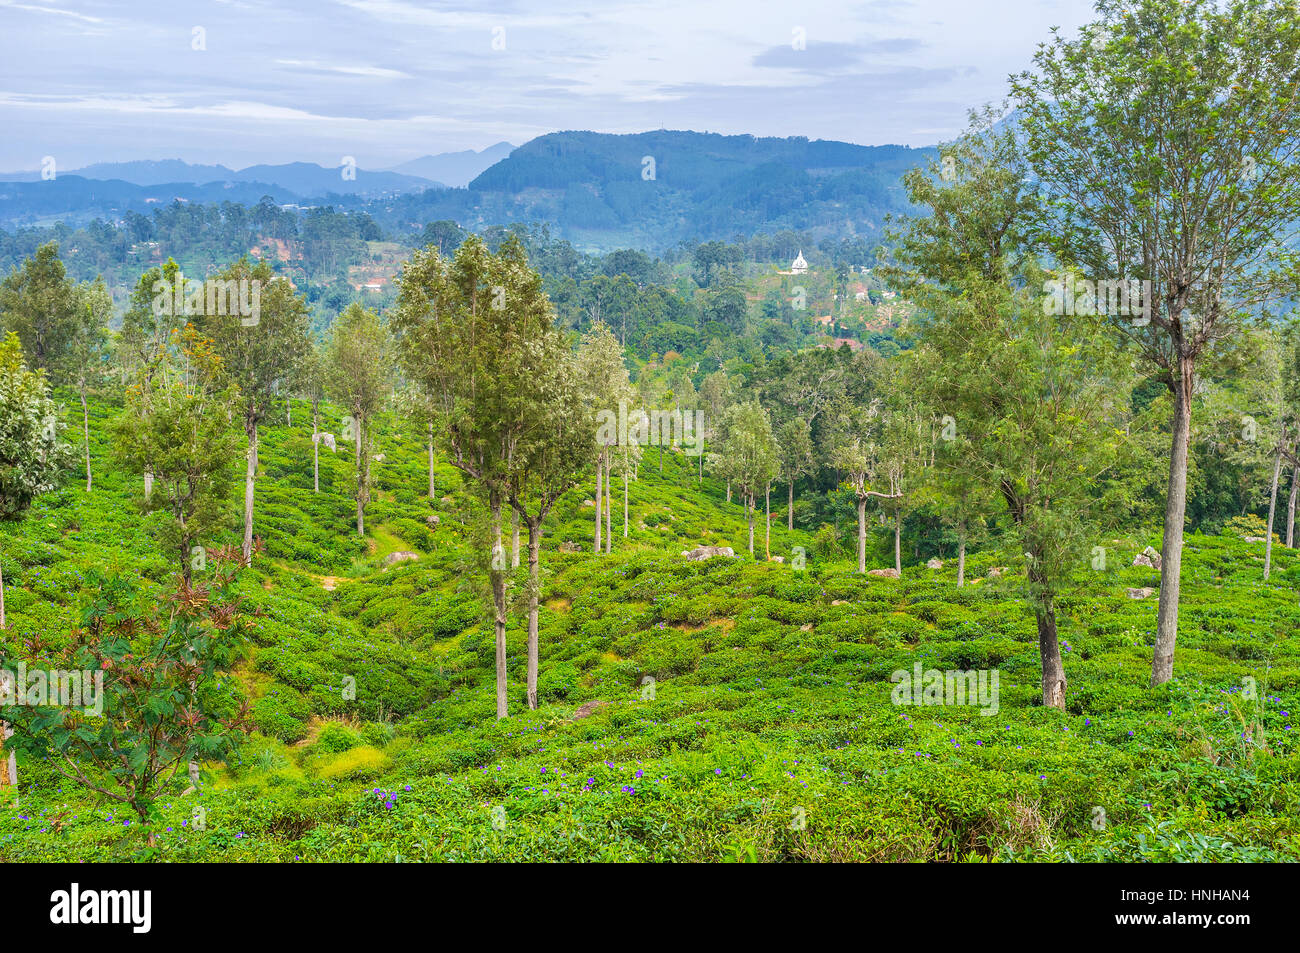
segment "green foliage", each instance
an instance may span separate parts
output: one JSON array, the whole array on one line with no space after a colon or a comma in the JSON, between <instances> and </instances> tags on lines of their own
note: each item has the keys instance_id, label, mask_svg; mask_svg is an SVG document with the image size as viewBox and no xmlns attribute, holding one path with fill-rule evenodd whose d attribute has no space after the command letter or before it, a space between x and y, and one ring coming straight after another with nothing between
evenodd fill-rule
<instances>
[{"instance_id":1,"label":"green foliage","mask_svg":"<svg viewBox=\"0 0 1300 953\"><path fill-rule=\"evenodd\" d=\"M156 604L126 577L90 575L86 581L91 593L70 639L48 643L29 639L23 656L6 653L2 667L11 672L24 664L30 685L13 684L0 710L15 731L8 744L27 754L46 758L50 768L68 781L130 807L148 824L156 801L185 764L230 757L246 711L236 704L226 680L247 638L249 621L233 588L233 574L219 564L211 587L195 590L184 585L163 605ZM39 684L32 677L37 672L59 673L56 693L53 674Z\"/></svg>"},{"instance_id":2,"label":"green foliage","mask_svg":"<svg viewBox=\"0 0 1300 953\"><path fill-rule=\"evenodd\" d=\"M68 448L58 438L63 425L49 396L44 373L28 371L23 361L22 349L17 335L11 332L0 345L0 519L13 519L27 509L38 495L53 489L62 465L70 456Z\"/></svg>"}]
</instances>

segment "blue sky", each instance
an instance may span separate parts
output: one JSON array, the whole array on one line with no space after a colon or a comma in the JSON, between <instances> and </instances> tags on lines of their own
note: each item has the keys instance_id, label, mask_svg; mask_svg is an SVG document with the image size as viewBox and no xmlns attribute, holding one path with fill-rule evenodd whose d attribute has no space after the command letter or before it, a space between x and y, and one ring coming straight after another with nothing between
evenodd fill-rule
<instances>
[{"instance_id":1,"label":"blue sky","mask_svg":"<svg viewBox=\"0 0 1300 953\"><path fill-rule=\"evenodd\" d=\"M66 170L96 161L174 157L235 167L302 160L333 166L350 154L362 168L383 168L421 155L523 140L564 128L621 133L661 128L921 145L952 137L963 126L967 107L1003 97L1007 74L1024 68L1053 25L1072 32L1093 17L1087 0L887 0L779 3L768 0L513 0L505 3L423 2L416 0L121 0L0 0L0 170L36 169L47 154Z\"/></svg>"}]
</instances>

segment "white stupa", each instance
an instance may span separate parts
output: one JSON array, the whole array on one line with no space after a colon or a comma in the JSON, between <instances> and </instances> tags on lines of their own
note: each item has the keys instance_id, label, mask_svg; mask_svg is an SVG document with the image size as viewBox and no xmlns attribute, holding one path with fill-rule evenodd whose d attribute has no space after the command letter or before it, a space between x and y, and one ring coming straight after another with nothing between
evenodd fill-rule
<instances>
[{"instance_id":1,"label":"white stupa","mask_svg":"<svg viewBox=\"0 0 1300 953\"><path fill-rule=\"evenodd\" d=\"M808 264L802 255L801 249L793 262L791 268L791 274L805 274L808 270Z\"/></svg>"}]
</instances>

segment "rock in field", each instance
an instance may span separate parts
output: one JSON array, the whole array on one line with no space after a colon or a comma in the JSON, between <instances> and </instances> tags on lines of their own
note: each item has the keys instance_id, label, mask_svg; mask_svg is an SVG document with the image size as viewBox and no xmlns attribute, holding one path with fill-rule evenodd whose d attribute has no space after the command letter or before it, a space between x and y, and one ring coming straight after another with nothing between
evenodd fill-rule
<instances>
[{"instance_id":1,"label":"rock in field","mask_svg":"<svg viewBox=\"0 0 1300 953\"><path fill-rule=\"evenodd\" d=\"M900 578L899 570L892 568L882 568L869 570L867 574L873 576L891 578Z\"/></svg>"},{"instance_id":2,"label":"rock in field","mask_svg":"<svg viewBox=\"0 0 1300 953\"><path fill-rule=\"evenodd\" d=\"M383 564L386 567L393 565L400 562L418 560L419 554L415 552L407 551L396 551L385 557Z\"/></svg>"},{"instance_id":3,"label":"rock in field","mask_svg":"<svg viewBox=\"0 0 1300 953\"><path fill-rule=\"evenodd\" d=\"M713 556L720 556L732 558L736 555L731 547L699 546L694 549L682 552L682 556L691 561L698 561L705 560Z\"/></svg>"},{"instance_id":4,"label":"rock in field","mask_svg":"<svg viewBox=\"0 0 1300 953\"><path fill-rule=\"evenodd\" d=\"M1144 566L1160 570L1162 564L1160 554L1149 546L1134 558L1133 566Z\"/></svg>"},{"instance_id":5,"label":"rock in field","mask_svg":"<svg viewBox=\"0 0 1300 953\"><path fill-rule=\"evenodd\" d=\"M1148 598L1159 590L1149 587L1143 587L1141 588L1127 588L1126 592L1130 599L1138 600Z\"/></svg>"},{"instance_id":6,"label":"rock in field","mask_svg":"<svg viewBox=\"0 0 1300 953\"><path fill-rule=\"evenodd\" d=\"M937 570L943 568L943 561L937 558L933 558L928 560L926 564L928 569Z\"/></svg>"}]
</instances>

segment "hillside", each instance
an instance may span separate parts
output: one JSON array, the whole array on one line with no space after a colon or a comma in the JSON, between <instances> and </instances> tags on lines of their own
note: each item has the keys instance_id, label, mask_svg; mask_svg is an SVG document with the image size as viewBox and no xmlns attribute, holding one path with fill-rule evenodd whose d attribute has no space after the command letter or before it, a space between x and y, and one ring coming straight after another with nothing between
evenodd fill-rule
<instances>
[{"instance_id":1,"label":"hillside","mask_svg":"<svg viewBox=\"0 0 1300 953\"><path fill-rule=\"evenodd\" d=\"M1065 712L1040 706L1035 620L1018 597L1023 559L994 549L970 555L967 587L956 589L954 565L905 564L901 580L855 575L851 561L773 517L771 563L745 554L743 511L711 477L699 484L692 458L649 450L629 491L630 534L620 536L617 482L614 554L591 554L590 483L565 495L544 545L540 709L529 713L522 703L523 618L512 612L508 636L511 718L493 720L492 634L475 581L475 521L455 470L439 463L437 498L429 502L423 446L381 423L369 539L353 534L349 451L321 452L321 493L313 494L309 409L295 402L292 427L279 419L264 428L255 524L267 547L241 579L243 596L262 613L232 694L250 699L256 729L233 768L206 765L203 794L163 798L157 847L147 848L123 812L73 789L40 763L21 763L23 799L0 810L0 860L202 860L1300 860L1299 761L1292 718L1300 699L1299 556L1276 546L1273 581L1261 584L1262 545L1230 536L1189 536L1184 567L1177 681L1148 690L1155 599L1129 599L1126 587L1158 586L1158 573L1129 563L1152 538L1110 540L1116 556L1060 608L1070 700ZM105 422L116 410L96 402L91 409L95 490L67 481L16 524L0 524L11 641L67 639L96 567L134 579L151 598L166 594L172 569L133 504L138 488L108 460ZM890 675L920 663L925 669L996 668L1002 676L999 710L895 706ZM688 563L680 551L701 544L731 545L742 556ZM323 429L340 432L339 412L327 406ZM397 551L417 553L417 560L383 565ZM80 424L80 407L67 394L69 423ZM797 569L795 546L806 548L806 570ZM1258 699L1241 689L1256 678ZM340 689L355 678L354 701Z\"/></svg>"}]
</instances>

